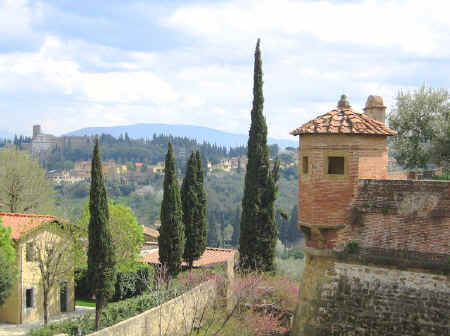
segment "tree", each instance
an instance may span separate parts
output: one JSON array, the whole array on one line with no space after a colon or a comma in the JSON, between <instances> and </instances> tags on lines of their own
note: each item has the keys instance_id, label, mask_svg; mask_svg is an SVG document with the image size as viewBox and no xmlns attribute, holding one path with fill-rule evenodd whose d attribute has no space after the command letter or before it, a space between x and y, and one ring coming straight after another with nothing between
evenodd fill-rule
<instances>
[{"instance_id":1,"label":"tree","mask_svg":"<svg viewBox=\"0 0 450 336\"><path fill-rule=\"evenodd\" d=\"M104 183L98 138L96 138L93 154L91 173L91 183L89 207L90 211L90 215L88 235L89 236L88 259L88 277L92 287L92 291L95 295L96 301L96 328L98 331L101 311L114 292L115 274L115 257L109 217L109 212L106 191Z\"/></svg>"},{"instance_id":2,"label":"tree","mask_svg":"<svg viewBox=\"0 0 450 336\"><path fill-rule=\"evenodd\" d=\"M450 97L447 89L434 89L423 86L415 91L404 92L400 91L396 98L396 102L394 108L389 116L389 126L398 133L392 140L392 144L395 157L399 163L407 168L425 168L428 163L434 158L436 162L448 156L449 149L445 144L450 142L448 128L442 132L439 131L439 125L442 125L441 121L449 120L450 103L449 99ZM443 148L439 145L444 143Z\"/></svg>"},{"instance_id":3,"label":"tree","mask_svg":"<svg viewBox=\"0 0 450 336\"><path fill-rule=\"evenodd\" d=\"M13 285L16 279L17 272L16 263L16 253L11 236L11 229L8 227L4 227L1 223L1 218L0 221L0 306L3 304L10 294Z\"/></svg>"},{"instance_id":4,"label":"tree","mask_svg":"<svg viewBox=\"0 0 450 336\"><path fill-rule=\"evenodd\" d=\"M41 277L41 284L43 292L44 325L47 325L49 316L50 291L58 284L70 281L74 273L74 246L71 235L68 229L64 228L64 224L56 221L50 223L44 224L45 226L43 231L38 238L33 241L34 253L33 259L37 264Z\"/></svg>"},{"instance_id":5,"label":"tree","mask_svg":"<svg viewBox=\"0 0 450 336\"><path fill-rule=\"evenodd\" d=\"M112 240L114 251L116 258L116 266L118 272L126 272L132 270L138 261L140 254L141 248L144 242L143 229L130 207L118 203L110 199L108 201L109 221L109 225L111 229ZM78 225L80 229L81 235L80 239L86 239L88 235L88 231L90 216L89 206L87 203Z\"/></svg>"},{"instance_id":6,"label":"tree","mask_svg":"<svg viewBox=\"0 0 450 336\"><path fill-rule=\"evenodd\" d=\"M260 47L260 40L258 39L255 52L253 102L251 114L251 124L248 143L248 160L245 180L244 195L242 201L242 208L240 242L240 261L242 269L255 269L269 271L274 271L274 251L276 242L277 232L274 216L274 202L276 195L276 185L278 177L278 169L279 163L275 163L274 175L270 172L269 159L269 149L267 145L267 127L263 112L263 105L264 101L263 92L262 67Z\"/></svg>"},{"instance_id":7,"label":"tree","mask_svg":"<svg viewBox=\"0 0 450 336\"><path fill-rule=\"evenodd\" d=\"M231 241L232 246L237 246L239 245L240 235L240 225L241 211L240 207L237 207L235 211L235 212L232 224L233 227L233 231Z\"/></svg>"},{"instance_id":8,"label":"tree","mask_svg":"<svg viewBox=\"0 0 450 336\"><path fill-rule=\"evenodd\" d=\"M45 176L45 170L41 168L36 160L31 159L27 152L14 150L4 150L0 152L0 203L3 203L7 210L11 212L21 212L50 213L54 206L54 191L52 186Z\"/></svg>"},{"instance_id":9,"label":"tree","mask_svg":"<svg viewBox=\"0 0 450 336\"><path fill-rule=\"evenodd\" d=\"M203 186L203 171L201 162L200 153L197 151L196 153L192 152L189 158L187 165L185 177L182 184L181 191L181 198L183 210L183 219L185 231L185 238L184 259L192 269L193 261L199 259L203 253L206 247L206 238L207 232L206 225L206 195Z\"/></svg>"},{"instance_id":10,"label":"tree","mask_svg":"<svg viewBox=\"0 0 450 336\"><path fill-rule=\"evenodd\" d=\"M160 234L158 238L159 252L159 259L162 266L166 268L170 276L175 276L180 272L182 259L184 251L184 228L182 219L183 215L180 192L177 178L175 160L173 153L173 148L171 142L168 143L168 149L165 161L165 168L163 196L161 207L160 219L161 221Z\"/></svg>"}]
</instances>

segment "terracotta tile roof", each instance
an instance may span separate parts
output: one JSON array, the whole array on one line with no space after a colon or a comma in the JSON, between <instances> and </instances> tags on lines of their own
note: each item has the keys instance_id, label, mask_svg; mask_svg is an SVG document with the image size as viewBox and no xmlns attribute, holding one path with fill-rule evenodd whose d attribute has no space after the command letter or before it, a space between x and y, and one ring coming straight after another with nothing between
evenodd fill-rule
<instances>
[{"instance_id":1,"label":"terracotta tile roof","mask_svg":"<svg viewBox=\"0 0 450 336\"><path fill-rule=\"evenodd\" d=\"M223 263L230 259L234 255L235 251L231 249L213 248L207 247L204 252L200 259L196 260L193 265L195 267L205 267ZM142 257L143 261L152 264L159 264L159 249L155 249L150 251ZM184 266L188 266L184 261L183 264Z\"/></svg>"},{"instance_id":2,"label":"terracotta tile roof","mask_svg":"<svg viewBox=\"0 0 450 336\"><path fill-rule=\"evenodd\" d=\"M149 236L157 238L158 236L159 238L159 231L148 227L144 225L142 225L143 227L144 234Z\"/></svg>"},{"instance_id":3,"label":"terracotta tile roof","mask_svg":"<svg viewBox=\"0 0 450 336\"><path fill-rule=\"evenodd\" d=\"M382 123L372 118L365 114L354 111L346 101L341 102L347 98L344 96L339 103L338 107L304 124L290 133L295 136L296 135L327 134L370 135L377 135L392 136L397 133Z\"/></svg>"},{"instance_id":4,"label":"terracotta tile roof","mask_svg":"<svg viewBox=\"0 0 450 336\"><path fill-rule=\"evenodd\" d=\"M17 240L24 234L30 230L37 227L43 223L52 221L57 219L56 217L48 215L40 215L32 214L16 213L0 212L0 217L2 220L2 225L11 228L12 239Z\"/></svg>"}]
</instances>

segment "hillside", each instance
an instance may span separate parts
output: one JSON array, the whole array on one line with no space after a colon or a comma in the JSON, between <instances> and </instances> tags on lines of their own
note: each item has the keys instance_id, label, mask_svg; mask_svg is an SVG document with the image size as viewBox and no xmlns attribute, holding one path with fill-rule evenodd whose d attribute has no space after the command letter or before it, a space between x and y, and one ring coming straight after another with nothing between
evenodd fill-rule
<instances>
[{"instance_id":1,"label":"hillside","mask_svg":"<svg viewBox=\"0 0 450 336\"><path fill-rule=\"evenodd\" d=\"M106 127L95 127L83 128L69 133L66 135L76 135L80 136L84 135L109 134L118 138L121 134L128 133L129 137L134 138L150 138L155 134L162 134L183 137L187 137L195 140L200 143L204 141L221 146L234 147L247 144L248 138L248 134L238 134L230 133L206 127L189 125L181 125L159 124L154 123L150 124L139 124L118 126ZM280 139L268 138L268 144L277 144L281 147L297 147L297 141Z\"/></svg>"}]
</instances>

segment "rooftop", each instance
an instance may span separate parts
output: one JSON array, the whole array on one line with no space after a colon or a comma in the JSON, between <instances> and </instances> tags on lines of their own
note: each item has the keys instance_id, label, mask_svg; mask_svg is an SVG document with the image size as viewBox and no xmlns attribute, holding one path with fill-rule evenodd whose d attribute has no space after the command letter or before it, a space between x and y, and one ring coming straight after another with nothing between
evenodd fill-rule
<instances>
[{"instance_id":1,"label":"rooftop","mask_svg":"<svg viewBox=\"0 0 450 336\"><path fill-rule=\"evenodd\" d=\"M231 249L215 248L207 247L204 252L200 259L196 260L193 265L195 267L204 267L211 266L219 264L224 263L228 260L233 256L235 251ZM147 263L154 264L159 264L159 249L154 249L147 254L143 256L143 261ZM187 266L187 265L184 261L182 265Z\"/></svg>"},{"instance_id":2,"label":"rooftop","mask_svg":"<svg viewBox=\"0 0 450 336\"><path fill-rule=\"evenodd\" d=\"M345 95L342 95L337 107L329 112L318 117L304 124L290 133L294 135L333 134L356 135L373 135L392 136L397 133L382 123L374 119L363 113L358 112L352 109Z\"/></svg>"},{"instance_id":3,"label":"rooftop","mask_svg":"<svg viewBox=\"0 0 450 336\"><path fill-rule=\"evenodd\" d=\"M159 231L148 227L142 224L143 228L144 235L146 235L157 238L158 236L159 238Z\"/></svg>"},{"instance_id":4,"label":"rooftop","mask_svg":"<svg viewBox=\"0 0 450 336\"><path fill-rule=\"evenodd\" d=\"M2 225L11 228L11 233L12 239L16 240L20 239L22 235L33 229L37 227L43 223L50 222L57 219L56 217L49 215L26 214L22 213L16 213L0 212L0 217L2 220Z\"/></svg>"}]
</instances>

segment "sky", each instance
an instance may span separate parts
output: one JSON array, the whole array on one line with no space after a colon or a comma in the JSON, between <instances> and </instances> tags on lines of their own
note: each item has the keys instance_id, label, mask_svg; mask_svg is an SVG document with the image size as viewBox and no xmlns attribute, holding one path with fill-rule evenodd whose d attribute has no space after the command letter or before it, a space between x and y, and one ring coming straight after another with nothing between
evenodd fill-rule
<instances>
[{"instance_id":1,"label":"sky","mask_svg":"<svg viewBox=\"0 0 450 336\"><path fill-rule=\"evenodd\" d=\"M0 130L31 136L32 124L41 124L44 132L59 135L84 127L122 125L138 123L163 123L199 125L236 133L248 133L252 98L254 50L257 38L261 38L261 44L264 78L264 110L270 137L292 139L289 132L309 120L334 108L341 94L346 93L353 108L361 111L369 94L382 95L389 112L395 104L395 98L400 90L412 90L423 85L438 88L450 88L450 4L449 0L347 1L233 0L229 1L133 0L0 0L0 114L2 121Z\"/></svg>"}]
</instances>

